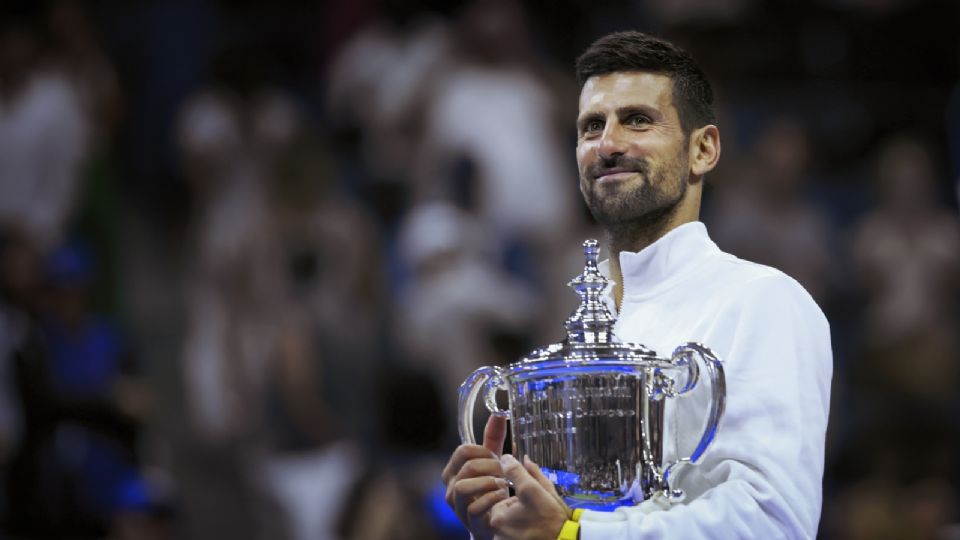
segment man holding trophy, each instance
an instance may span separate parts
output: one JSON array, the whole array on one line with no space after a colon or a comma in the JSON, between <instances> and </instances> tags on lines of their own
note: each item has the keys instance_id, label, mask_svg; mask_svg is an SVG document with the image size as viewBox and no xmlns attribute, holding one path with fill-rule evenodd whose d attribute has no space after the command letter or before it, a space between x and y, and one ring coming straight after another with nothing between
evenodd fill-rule
<instances>
[{"instance_id":1,"label":"man holding trophy","mask_svg":"<svg viewBox=\"0 0 960 540\"><path fill-rule=\"evenodd\" d=\"M797 282L775 269L744 261L719 250L698 218L704 177L718 162L721 147L709 83L690 55L671 43L635 31L601 37L578 60L579 101L577 158L582 196L608 236L609 260L596 266L596 247L587 247L588 267L575 284L585 304L568 322L568 343L562 348L576 357L556 358L559 346L538 351L542 358L528 359L492 383L510 391L511 412L495 411L487 425L482 443L458 446L443 473L448 502L476 539L814 538L819 524L832 361L828 323L817 305ZM635 469L618 455L611 478L620 502L602 507L606 492L590 483L583 456L587 436L597 440L595 403L616 398L637 404L635 410L616 409L619 416L636 416L637 435L621 439L640 444ZM657 352L688 341L708 344L679 348L669 363L642 347L635 363L639 385L616 386L627 377L625 354L618 352L596 364L584 360L583 342L600 343L609 350L624 348L603 340L614 333L625 341L642 343ZM720 375L706 364L712 383L711 427L704 431L704 396L672 400L664 417L661 398L679 396L694 386L700 372L692 369L679 391L665 374L675 367L688 368L697 354L717 364ZM531 404L538 392L571 409L550 415L558 421L548 429L522 431L539 420ZM515 446L532 457L547 433L560 442L554 451L537 453L538 460L503 454L507 415L512 415ZM597 307L585 308L602 281L604 301L618 316L612 331L597 331L607 323ZM584 383L574 375L601 363L606 371ZM599 451L615 446L603 439ZM470 390L469 409L479 390ZM604 429L601 438L619 436Z\"/></svg>"}]
</instances>

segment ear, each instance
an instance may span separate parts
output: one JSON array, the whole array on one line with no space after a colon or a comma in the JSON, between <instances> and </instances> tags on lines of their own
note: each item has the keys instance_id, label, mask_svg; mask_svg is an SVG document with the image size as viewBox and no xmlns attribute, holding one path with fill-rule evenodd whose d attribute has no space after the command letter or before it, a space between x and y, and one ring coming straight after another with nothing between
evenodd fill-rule
<instances>
[{"instance_id":1,"label":"ear","mask_svg":"<svg viewBox=\"0 0 960 540\"><path fill-rule=\"evenodd\" d=\"M689 158L691 177L700 178L715 167L719 159L721 151L721 146L719 129L712 123L692 131L689 148Z\"/></svg>"}]
</instances>

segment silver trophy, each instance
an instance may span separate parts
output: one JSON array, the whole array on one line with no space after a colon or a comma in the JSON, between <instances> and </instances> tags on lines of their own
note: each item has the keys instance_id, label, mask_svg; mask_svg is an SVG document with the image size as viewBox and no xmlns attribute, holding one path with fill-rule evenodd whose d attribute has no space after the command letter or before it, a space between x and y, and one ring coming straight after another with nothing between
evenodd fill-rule
<instances>
[{"instance_id":1,"label":"silver trophy","mask_svg":"<svg viewBox=\"0 0 960 540\"><path fill-rule=\"evenodd\" d=\"M581 298L580 306L565 323L567 338L562 342L542 348L506 367L480 367L459 386L459 434L464 443L475 444L473 411L479 394L491 414L510 418L514 456L528 455L552 481L569 507L608 510L662 496L674 501L683 499L683 491L671 486L671 475L679 465L696 463L713 441L725 407L725 378L721 362L708 348L694 342L679 346L668 359L641 345L621 342L612 332L615 320L600 297L609 282L597 269L598 241L589 239L583 243L586 260L584 271L569 284ZM712 395L706 415L706 427L694 451L690 455L665 464L663 451L665 398L681 398L696 387L703 370L709 376ZM508 393L509 408L500 409L495 398L500 389ZM698 426L678 426L680 430Z\"/></svg>"}]
</instances>

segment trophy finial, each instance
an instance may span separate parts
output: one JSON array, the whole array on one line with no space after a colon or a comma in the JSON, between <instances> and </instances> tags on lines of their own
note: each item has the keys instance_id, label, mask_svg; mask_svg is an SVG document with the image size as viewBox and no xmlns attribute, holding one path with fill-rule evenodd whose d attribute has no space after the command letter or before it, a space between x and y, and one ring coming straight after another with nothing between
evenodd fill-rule
<instances>
[{"instance_id":1,"label":"trophy finial","mask_svg":"<svg viewBox=\"0 0 960 540\"><path fill-rule=\"evenodd\" d=\"M599 251L599 242L595 239L588 239L583 242L584 253L587 266L595 266L597 263Z\"/></svg>"},{"instance_id":2,"label":"trophy finial","mask_svg":"<svg viewBox=\"0 0 960 540\"><path fill-rule=\"evenodd\" d=\"M615 320L600 297L609 284L609 280L600 272L597 266L599 251L599 242L594 239L589 239L583 242L585 261L585 266L582 273L573 279L569 284L580 297L580 304L576 310L565 323L569 341L579 343L609 343L615 341L612 332L612 328Z\"/></svg>"}]
</instances>

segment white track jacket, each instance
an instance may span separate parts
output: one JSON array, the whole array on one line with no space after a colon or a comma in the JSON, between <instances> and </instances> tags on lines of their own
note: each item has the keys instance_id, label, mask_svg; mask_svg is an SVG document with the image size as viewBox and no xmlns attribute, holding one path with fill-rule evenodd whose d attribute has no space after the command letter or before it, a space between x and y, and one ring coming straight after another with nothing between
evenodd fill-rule
<instances>
[{"instance_id":1,"label":"white track jacket","mask_svg":"<svg viewBox=\"0 0 960 540\"><path fill-rule=\"evenodd\" d=\"M678 227L638 253L620 253L625 294L615 330L623 341L641 343L667 358L678 345L695 340L711 348L723 361L727 385L726 411L714 441L698 464L677 469L673 484L687 492L686 502L671 505L657 498L609 513L588 511L581 518L580 538L586 540L789 538L815 538L820 516L825 443L832 372L832 355L828 322L812 298L796 281L776 269L741 260L720 250L710 239L703 223L693 222ZM686 396L668 401L664 452L667 460L689 455L703 432L710 388L702 372L700 386Z\"/></svg>"}]
</instances>

